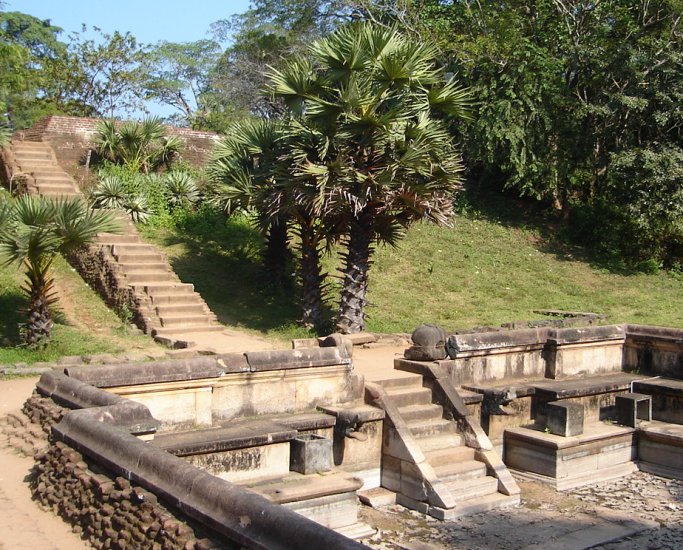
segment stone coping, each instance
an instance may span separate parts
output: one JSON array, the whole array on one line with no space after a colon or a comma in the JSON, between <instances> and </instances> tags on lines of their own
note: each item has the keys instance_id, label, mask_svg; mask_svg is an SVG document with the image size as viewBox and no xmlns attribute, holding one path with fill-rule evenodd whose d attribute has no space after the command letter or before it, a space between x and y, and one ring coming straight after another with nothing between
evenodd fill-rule
<instances>
[{"instance_id":1,"label":"stone coping","mask_svg":"<svg viewBox=\"0 0 683 550\"><path fill-rule=\"evenodd\" d=\"M640 423L638 428L639 434L649 439L662 442L672 446L683 448L683 425L654 421L646 423Z\"/></svg>"},{"instance_id":2,"label":"stone coping","mask_svg":"<svg viewBox=\"0 0 683 550\"><path fill-rule=\"evenodd\" d=\"M671 339L679 341L679 343L683 343L683 329L669 327L629 324L625 326L626 338L641 337L649 337L661 339Z\"/></svg>"},{"instance_id":3,"label":"stone coping","mask_svg":"<svg viewBox=\"0 0 683 550\"><path fill-rule=\"evenodd\" d=\"M668 378L654 378L647 380L642 380L643 376L639 376L638 381L634 381L633 386L633 391L635 392L649 394L660 394L679 397L683 396L683 380L672 379Z\"/></svg>"},{"instance_id":4,"label":"stone coping","mask_svg":"<svg viewBox=\"0 0 683 550\"><path fill-rule=\"evenodd\" d=\"M608 340L624 340L625 336L625 331L623 325L607 325L605 326L594 326L582 328L576 328L554 329L549 331L547 342L556 345L580 343L596 342Z\"/></svg>"},{"instance_id":5,"label":"stone coping","mask_svg":"<svg viewBox=\"0 0 683 550\"><path fill-rule=\"evenodd\" d=\"M636 429L619 425L615 425L599 422L592 422L584 425L584 434L567 437L544 432L535 425L513 428L507 428L504 433L504 439L510 438L529 442L540 446L558 450L570 448L588 444L611 438L617 436L627 435L636 432Z\"/></svg>"},{"instance_id":6,"label":"stone coping","mask_svg":"<svg viewBox=\"0 0 683 550\"><path fill-rule=\"evenodd\" d=\"M638 375L626 373L617 373L613 374L583 378L575 378L559 380L553 380L541 381L534 384L535 394L551 400L579 397L619 391L630 390L630 386L633 381L643 379L643 375Z\"/></svg>"},{"instance_id":7,"label":"stone coping","mask_svg":"<svg viewBox=\"0 0 683 550\"><path fill-rule=\"evenodd\" d=\"M351 360L343 349L335 347L310 348L223 354L186 359L164 360L140 363L109 364L90 366L69 366L64 368L64 374L70 377L100 388L109 388L205 379L219 379L227 374L238 373L249 373L322 367L340 365L352 368Z\"/></svg>"}]
</instances>

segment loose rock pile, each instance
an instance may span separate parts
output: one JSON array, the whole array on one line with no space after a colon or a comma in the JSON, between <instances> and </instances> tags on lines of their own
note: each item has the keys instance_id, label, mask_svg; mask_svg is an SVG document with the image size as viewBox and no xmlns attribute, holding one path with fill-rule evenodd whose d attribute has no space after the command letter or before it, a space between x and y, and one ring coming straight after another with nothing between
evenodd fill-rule
<instances>
[{"instance_id":1,"label":"loose rock pile","mask_svg":"<svg viewBox=\"0 0 683 550\"><path fill-rule=\"evenodd\" d=\"M73 526L73 531L79 534L97 549L149 548L154 550L171 549L196 550L207 550L226 547L202 534L199 530L176 518L160 503L154 494L142 488L134 486L122 476L114 478L96 465L88 463L82 455L62 442L57 442L46 450L36 453L35 477L31 482L31 492L36 499Z\"/></svg>"}]
</instances>

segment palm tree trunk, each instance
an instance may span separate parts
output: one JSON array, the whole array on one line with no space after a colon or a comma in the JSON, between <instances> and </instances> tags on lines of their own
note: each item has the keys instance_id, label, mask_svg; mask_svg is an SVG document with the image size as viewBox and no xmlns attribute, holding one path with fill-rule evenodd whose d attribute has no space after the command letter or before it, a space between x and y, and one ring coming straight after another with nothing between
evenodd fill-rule
<instances>
[{"instance_id":1,"label":"palm tree trunk","mask_svg":"<svg viewBox=\"0 0 683 550\"><path fill-rule=\"evenodd\" d=\"M302 324L307 328L311 328L319 332L323 327L323 311L324 307L323 298L323 277L320 261L320 254L319 241L315 233L314 221L310 219L300 221L301 258L300 271L302 290Z\"/></svg>"},{"instance_id":2,"label":"palm tree trunk","mask_svg":"<svg viewBox=\"0 0 683 550\"><path fill-rule=\"evenodd\" d=\"M287 223L283 220L278 220L278 222L270 224L266 237L266 247L263 257L264 270L268 281L275 286L282 288L289 288L291 281L289 274L289 267L291 263L291 252L289 248Z\"/></svg>"},{"instance_id":3,"label":"palm tree trunk","mask_svg":"<svg viewBox=\"0 0 683 550\"><path fill-rule=\"evenodd\" d=\"M49 267L52 261L48 261L29 267L27 274L30 292L27 310L27 321L24 336L25 343L33 347L41 347L48 344L54 323L52 319L50 304L55 301L52 295L53 281L49 276Z\"/></svg>"},{"instance_id":4,"label":"palm tree trunk","mask_svg":"<svg viewBox=\"0 0 683 550\"><path fill-rule=\"evenodd\" d=\"M344 278L337 324L338 330L344 334L358 333L365 330L365 307L367 303L366 297L368 282L368 275L372 250L370 233L362 223L355 223L351 227L347 251L344 257L345 261Z\"/></svg>"}]
</instances>

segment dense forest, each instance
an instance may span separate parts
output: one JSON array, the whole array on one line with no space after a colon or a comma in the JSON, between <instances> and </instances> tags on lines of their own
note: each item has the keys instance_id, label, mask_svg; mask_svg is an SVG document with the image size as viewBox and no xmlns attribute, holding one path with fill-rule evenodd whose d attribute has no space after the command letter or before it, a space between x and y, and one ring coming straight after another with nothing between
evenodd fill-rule
<instances>
[{"instance_id":1,"label":"dense forest","mask_svg":"<svg viewBox=\"0 0 683 550\"><path fill-rule=\"evenodd\" d=\"M336 33L326 47L343 50L348 41L360 40L366 50L398 32L401 43L421 45L415 52L430 59L436 69L425 80L411 79L411 86L425 90L427 100L416 94L409 100L440 107L431 114L440 130L419 139L436 144L465 170L440 192L450 194L463 181L467 190L486 190L531 203L573 239L622 264L646 270L665 268L683 271L683 56L681 28L682 0L353 0L254 0L246 13L212 24L208 38L191 43L140 44L130 33L103 34L95 42L79 32L65 37L58 26L23 13L0 11L0 109L7 127L23 129L48 113L100 117L129 117L155 102L175 109L170 123L222 133L266 127L279 132L278 123L308 111L307 130L330 136L331 126L321 125L321 110L332 101L353 103L334 69L340 58L309 46ZM373 213L361 247L371 248L373 242L393 242L395 226L382 224L378 211ZM357 224L351 235L359 235L358 216L331 205L331 223ZM380 35L354 39L351 29L370 24ZM404 216L416 218L436 213L427 202ZM314 254L327 234L316 234L310 248ZM432 164L446 161L432 149L427 153ZM296 90L292 78L317 90ZM350 263L369 265L369 258L355 257ZM305 238L305 219L299 219L298 232ZM395 83L402 77L383 66ZM246 175L258 183L259 174L252 170ZM336 133L330 143L349 136ZM315 319L315 295L309 313ZM301 216L301 212L291 208L288 215ZM297 113L294 96L302 102ZM345 276L355 277L350 266ZM382 112L395 114L393 106ZM309 275L319 282L320 273ZM385 136L393 149L396 142Z\"/></svg>"}]
</instances>

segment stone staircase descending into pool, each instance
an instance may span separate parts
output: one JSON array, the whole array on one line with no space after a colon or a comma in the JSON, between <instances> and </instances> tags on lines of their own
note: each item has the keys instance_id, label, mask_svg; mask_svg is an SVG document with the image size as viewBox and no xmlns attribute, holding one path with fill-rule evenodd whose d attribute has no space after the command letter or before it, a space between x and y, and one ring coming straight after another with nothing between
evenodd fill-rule
<instances>
[{"instance_id":1,"label":"stone staircase descending into pool","mask_svg":"<svg viewBox=\"0 0 683 550\"><path fill-rule=\"evenodd\" d=\"M445 399L438 399L439 389L435 386L430 387L429 377L417 374L409 377L394 378L374 383L366 383L366 401L386 410L382 455L382 486L396 493L397 503L440 519L449 519L518 504L520 500L518 487L476 421L469 418L468 403L477 406L481 397L467 392L465 399L451 386L446 392ZM438 383L449 383L442 379Z\"/></svg>"},{"instance_id":2,"label":"stone staircase descending into pool","mask_svg":"<svg viewBox=\"0 0 683 550\"><path fill-rule=\"evenodd\" d=\"M130 298L125 305L131 309L136 322L146 333L173 341L186 334L222 331L224 327L218 323L216 317L191 284L182 282L173 271L167 259L159 249L153 245L143 242L134 225L124 213L119 212L115 215L121 221L122 234L111 234L105 233L98 235L96 244L90 247L89 258L76 262L84 278L101 292L110 303L116 302L112 296L122 288L127 288ZM22 186L26 192L51 198L70 198L82 195L80 190L72 177L61 168L50 145L44 142L12 140L11 146L4 154L6 169L13 185ZM122 303L118 300L119 309Z\"/></svg>"}]
</instances>

